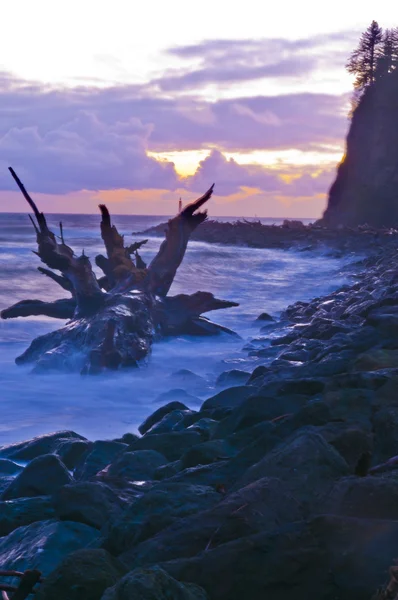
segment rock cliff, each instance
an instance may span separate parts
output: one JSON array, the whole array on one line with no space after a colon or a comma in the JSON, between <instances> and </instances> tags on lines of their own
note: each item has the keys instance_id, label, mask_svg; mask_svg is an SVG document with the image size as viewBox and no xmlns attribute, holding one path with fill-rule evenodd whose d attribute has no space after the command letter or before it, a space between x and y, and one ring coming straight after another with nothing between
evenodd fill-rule
<instances>
[{"instance_id":1,"label":"rock cliff","mask_svg":"<svg viewBox=\"0 0 398 600\"><path fill-rule=\"evenodd\" d=\"M327 226L354 226L366 223L375 227L398 227L398 72L396 71L382 78L367 89L354 113L347 138L345 155L337 170L337 176L329 191L328 205L320 223Z\"/></svg>"}]
</instances>

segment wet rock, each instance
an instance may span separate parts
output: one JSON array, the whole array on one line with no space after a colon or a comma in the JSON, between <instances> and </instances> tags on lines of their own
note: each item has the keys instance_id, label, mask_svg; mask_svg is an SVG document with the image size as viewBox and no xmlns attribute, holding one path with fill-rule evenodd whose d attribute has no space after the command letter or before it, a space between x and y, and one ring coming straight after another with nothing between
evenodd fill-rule
<instances>
[{"instance_id":1,"label":"wet rock","mask_svg":"<svg viewBox=\"0 0 398 600\"><path fill-rule=\"evenodd\" d=\"M88 452L83 455L77 465L74 472L75 479L80 480L87 480L94 476L108 465L120 454L121 454L128 449L128 445L123 443L104 440L106 441L95 441L88 451Z\"/></svg>"},{"instance_id":2,"label":"wet rock","mask_svg":"<svg viewBox=\"0 0 398 600\"><path fill-rule=\"evenodd\" d=\"M72 431L59 431L34 438L30 440L7 446L0 448L0 457L23 461L29 461L41 455L55 453L66 440L85 440L85 438Z\"/></svg>"},{"instance_id":3,"label":"wet rock","mask_svg":"<svg viewBox=\"0 0 398 600\"><path fill-rule=\"evenodd\" d=\"M240 490L236 493L227 496L218 503L214 507L187 518L179 520L153 537L135 547L121 555L121 559L126 565L139 566L150 564L156 564L162 561L194 556L199 553L204 552L233 540L277 527L282 523L289 523L302 519L300 505L290 496L286 487L276 479L264 478Z\"/></svg>"},{"instance_id":4,"label":"wet rock","mask_svg":"<svg viewBox=\"0 0 398 600\"><path fill-rule=\"evenodd\" d=\"M117 555L131 548L169 526L178 519L183 518L212 507L220 501L221 497L215 490L207 486L165 482L159 484L136 501L117 519L112 522L107 529L102 545L113 554Z\"/></svg>"},{"instance_id":5,"label":"wet rock","mask_svg":"<svg viewBox=\"0 0 398 600\"><path fill-rule=\"evenodd\" d=\"M304 378L302 379L293 379L285 380L283 379L268 383L262 386L258 391L256 395L260 396L269 397L289 395L293 394L298 395L313 396L323 392L325 385L324 381L322 380L311 378Z\"/></svg>"},{"instance_id":6,"label":"wet rock","mask_svg":"<svg viewBox=\"0 0 398 600\"><path fill-rule=\"evenodd\" d=\"M145 433L145 435L167 433L184 429L186 425L185 424L185 418L196 414L195 412L186 410L174 410L167 414L158 422Z\"/></svg>"},{"instance_id":7,"label":"wet rock","mask_svg":"<svg viewBox=\"0 0 398 600\"><path fill-rule=\"evenodd\" d=\"M179 431L162 434L155 434L142 437L136 444L134 448L136 450L154 450L165 456L170 461L174 461L180 458L187 448L202 442L202 436L197 431Z\"/></svg>"},{"instance_id":8,"label":"wet rock","mask_svg":"<svg viewBox=\"0 0 398 600\"><path fill-rule=\"evenodd\" d=\"M240 451L244 448L256 442L257 439L265 436L272 435L275 431L275 425L268 421L263 421L253 426L246 428L226 437L226 441L234 448ZM215 435L213 439L217 439Z\"/></svg>"},{"instance_id":9,"label":"wet rock","mask_svg":"<svg viewBox=\"0 0 398 600\"><path fill-rule=\"evenodd\" d=\"M287 414L295 413L303 407L307 401L307 397L302 395L289 395L279 398L263 397L255 395L242 402L227 418L220 422L214 433L214 438L220 438L225 437L249 427L251 427L265 420L272 420Z\"/></svg>"},{"instance_id":10,"label":"wet rock","mask_svg":"<svg viewBox=\"0 0 398 600\"><path fill-rule=\"evenodd\" d=\"M263 312L257 317L256 321L275 321L275 320L272 316L265 312Z\"/></svg>"},{"instance_id":11,"label":"wet rock","mask_svg":"<svg viewBox=\"0 0 398 600\"><path fill-rule=\"evenodd\" d=\"M189 431L195 431L201 434L202 437L206 439L210 438L213 434L218 425L218 421L208 418L203 418L196 421L186 429Z\"/></svg>"},{"instance_id":12,"label":"wet rock","mask_svg":"<svg viewBox=\"0 0 398 600\"><path fill-rule=\"evenodd\" d=\"M398 520L398 472L393 472L375 476L361 477L349 477L339 480L332 489L325 503L324 512L360 518Z\"/></svg>"},{"instance_id":13,"label":"wet rock","mask_svg":"<svg viewBox=\"0 0 398 600\"><path fill-rule=\"evenodd\" d=\"M156 424L160 422L165 416L172 412L176 410L185 411L189 410L186 405L179 401L173 401L163 406L158 409L147 418L138 428L139 432L143 435L148 431Z\"/></svg>"},{"instance_id":14,"label":"wet rock","mask_svg":"<svg viewBox=\"0 0 398 600\"><path fill-rule=\"evenodd\" d=\"M139 481L151 479L155 473L156 469L164 465L169 461L160 453L151 449L146 450L138 450L124 453L113 462L110 465L107 470L107 474L111 477L118 477L126 479Z\"/></svg>"},{"instance_id":15,"label":"wet rock","mask_svg":"<svg viewBox=\"0 0 398 600\"><path fill-rule=\"evenodd\" d=\"M129 600L133 599L142 600L207 600L208 597L205 591L197 585L190 583L182 583L174 579L166 572L159 567L155 566L147 569L136 569L127 575L113 587L106 591L100 600Z\"/></svg>"},{"instance_id":16,"label":"wet rock","mask_svg":"<svg viewBox=\"0 0 398 600\"><path fill-rule=\"evenodd\" d=\"M15 475L22 471L23 467L19 465L8 459L0 459L0 476L5 475Z\"/></svg>"},{"instance_id":17,"label":"wet rock","mask_svg":"<svg viewBox=\"0 0 398 600\"><path fill-rule=\"evenodd\" d=\"M228 459L235 455L236 451L224 440L213 440L205 442L188 449L181 457L181 468L183 469L200 465L211 464L218 461Z\"/></svg>"},{"instance_id":18,"label":"wet rock","mask_svg":"<svg viewBox=\"0 0 398 600\"><path fill-rule=\"evenodd\" d=\"M65 466L56 455L50 454L39 456L31 461L25 468L10 484L2 494L2 500L10 500L23 497L32 497L37 496L50 495L62 486L72 481L72 478Z\"/></svg>"},{"instance_id":19,"label":"wet rock","mask_svg":"<svg viewBox=\"0 0 398 600\"><path fill-rule=\"evenodd\" d=\"M127 572L122 564L103 549L82 549L71 553L52 571L41 586L36 596L37 600L101 600L103 593L117 582Z\"/></svg>"},{"instance_id":20,"label":"wet rock","mask_svg":"<svg viewBox=\"0 0 398 600\"><path fill-rule=\"evenodd\" d=\"M63 486L54 494L53 501L56 516L60 519L66 521L73 521L87 524L95 528L100 529L109 519L114 518L126 507L126 503L122 501L116 493L106 485L100 482L81 482Z\"/></svg>"},{"instance_id":21,"label":"wet rock","mask_svg":"<svg viewBox=\"0 0 398 600\"><path fill-rule=\"evenodd\" d=\"M346 422L370 431L372 427L371 422L372 414L373 394L370 390L354 389L339 389L339 390L328 392L323 395L323 401L329 409L332 420L342 420Z\"/></svg>"},{"instance_id":22,"label":"wet rock","mask_svg":"<svg viewBox=\"0 0 398 600\"><path fill-rule=\"evenodd\" d=\"M307 426L312 426L319 427L322 432L321 426L328 424L332 419L328 406L321 400L314 399L308 402L299 410L295 413L285 418L281 419L276 422L276 434L282 438L286 438L299 430Z\"/></svg>"},{"instance_id":23,"label":"wet rock","mask_svg":"<svg viewBox=\"0 0 398 600\"><path fill-rule=\"evenodd\" d=\"M372 349L372 350L358 356L352 365L353 371L376 371L381 369L398 368L398 350L392 349Z\"/></svg>"},{"instance_id":24,"label":"wet rock","mask_svg":"<svg viewBox=\"0 0 398 600\"><path fill-rule=\"evenodd\" d=\"M382 463L398 453L398 407L390 407L380 410L374 415L373 420L374 442L374 464Z\"/></svg>"},{"instance_id":25,"label":"wet rock","mask_svg":"<svg viewBox=\"0 0 398 600\"><path fill-rule=\"evenodd\" d=\"M112 441L119 442L130 445L134 445L134 444L139 438L139 436L135 434L131 433L126 433L120 438L114 440Z\"/></svg>"},{"instance_id":26,"label":"wet rock","mask_svg":"<svg viewBox=\"0 0 398 600\"><path fill-rule=\"evenodd\" d=\"M9 487L14 480L14 476L9 476L0 476L0 498L5 490Z\"/></svg>"},{"instance_id":27,"label":"wet rock","mask_svg":"<svg viewBox=\"0 0 398 600\"><path fill-rule=\"evenodd\" d=\"M189 393L184 389L180 388L176 388L170 390L166 392L161 393L153 402L155 404L161 404L174 402L178 402L183 403L189 405L196 405L200 404L200 400L195 396Z\"/></svg>"},{"instance_id":28,"label":"wet rock","mask_svg":"<svg viewBox=\"0 0 398 600\"><path fill-rule=\"evenodd\" d=\"M216 386L226 387L229 386L237 386L246 384L251 374L249 372L236 369L231 369L233 370L222 372L218 377L216 381Z\"/></svg>"},{"instance_id":29,"label":"wet rock","mask_svg":"<svg viewBox=\"0 0 398 600\"><path fill-rule=\"evenodd\" d=\"M261 385L262 382L264 377L265 376L270 373L270 368L262 365L256 367L253 371L247 382L247 385Z\"/></svg>"},{"instance_id":30,"label":"wet rock","mask_svg":"<svg viewBox=\"0 0 398 600\"><path fill-rule=\"evenodd\" d=\"M255 535L244 537L201 553L194 557L161 563L162 567L176 578L197 583L210 592L212 598L219 600L240 600L246 597L252 600L262 600L267 597L277 600L285 600L290 597L293 589L296 597L306 599L329 600L334 597L359 600L371 597L377 589L384 585L392 557L398 554L398 525L396 521L383 521L331 516L321 516L307 522L300 523L271 532L267 531Z\"/></svg>"},{"instance_id":31,"label":"wet rock","mask_svg":"<svg viewBox=\"0 0 398 600\"><path fill-rule=\"evenodd\" d=\"M177 385L181 385L190 389L201 391L207 386L207 382L205 378L196 374L192 371L187 369L182 369L175 372L170 375L170 378L175 381Z\"/></svg>"},{"instance_id":32,"label":"wet rock","mask_svg":"<svg viewBox=\"0 0 398 600\"><path fill-rule=\"evenodd\" d=\"M240 480L235 484L234 489L239 489L263 477L275 477L285 482L292 495L305 506L309 513L316 508L320 498L328 493L336 478L349 474L349 469L347 464L338 452L319 434L315 432L310 428L304 428L266 454L264 458L249 468Z\"/></svg>"},{"instance_id":33,"label":"wet rock","mask_svg":"<svg viewBox=\"0 0 398 600\"><path fill-rule=\"evenodd\" d=\"M253 394L253 389L249 386L235 386L220 392L214 396L209 398L202 404L201 411L213 408L226 407L231 407L233 408L239 405L251 395Z\"/></svg>"},{"instance_id":34,"label":"wet rock","mask_svg":"<svg viewBox=\"0 0 398 600\"><path fill-rule=\"evenodd\" d=\"M58 566L61 561L73 551L96 543L98 534L97 530L84 524L72 522L61 522L48 520L36 522L26 526L20 527L8 535L0 539L0 563L3 569L9 569L23 571L36 568L42 572L45 577Z\"/></svg>"},{"instance_id":35,"label":"wet rock","mask_svg":"<svg viewBox=\"0 0 398 600\"><path fill-rule=\"evenodd\" d=\"M160 467L155 470L153 477L155 480L159 480L168 479L172 477L181 471L181 460L170 462L165 465Z\"/></svg>"},{"instance_id":36,"label":"wet rock","mask_svg":"<svg viewBox=\"0 0 398 600\"><path fill-rule=\"evenodd\" d=\"M28 525L37 521L45 521L55 517L55 512L51 496L43 496L32 498L21 498L14 500L4 502L0 502L0 537L7 535L19 527Z\"/></svg>"},{"instance_id":37,"label":"wet rock","mask_svg":"<svg viewBox=\"0 0 398 600\"><path fill-rule=\"evenodd\" d=\"M83 455L85 453L92 447L92 443L85 440L76 440L73 439L61 441L57 450L57 454L60 458L63 463L70 470L74 470L80 459Z\"/></svg>"},{"instance_id":38,"label":"wet rock","mask_svg":"<svg viewBox=\"0 0 398 600\"><path fill-rule=\"evenodd\" d=\"M372 434L365 430L345 423L331 423L319 428L319 431L328 443L332 445L346 461L352 473L355 472L359 462L365 454L371 456L373 452L373 438Z\"/></svg>"}]
</instances>

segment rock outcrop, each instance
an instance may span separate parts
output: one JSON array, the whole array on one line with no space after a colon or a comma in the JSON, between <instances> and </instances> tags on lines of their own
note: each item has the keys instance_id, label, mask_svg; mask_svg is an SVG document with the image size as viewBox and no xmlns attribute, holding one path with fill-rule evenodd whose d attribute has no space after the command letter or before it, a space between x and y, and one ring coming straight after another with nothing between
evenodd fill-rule
<instances>
[{"instance_id":1,"label":"rock outcrop","mask_svg":"<svg viewBox=\"0 0 398 600\"><path fill-rule=\"evenodd\" d=\"M382 78L366 90L354 112L347 139L345 155L337 170L337 176L329 191L328 205L320 224L333 227L341 225L352 226L367 224L378 228L398 226L398 72L394 72Z\"/></svg>"}]
</instances>

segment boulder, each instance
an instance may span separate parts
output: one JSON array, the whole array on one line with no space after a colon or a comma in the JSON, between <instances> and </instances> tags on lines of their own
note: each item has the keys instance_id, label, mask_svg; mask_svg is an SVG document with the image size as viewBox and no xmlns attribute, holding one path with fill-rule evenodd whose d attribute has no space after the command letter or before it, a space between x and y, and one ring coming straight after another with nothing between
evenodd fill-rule
<instances>
[{"instance_id":1,"label":"boulder","mask_svg":"<svg viewBox=\"0 0 398 600\"><path fill-rule=\"evenodd\" d=\"M250 396L253 394L253 389L249 386L236 386L226 389L207 399L201 406L201 411L214 408L232 407L233 408L239 405Z\"/></svg>"},{"instance_id":2,"label":"boulder","mask_svg":"<svg viewBox=\"0 0 398 600\"><path fill-rule=\"evenodd\" d=\"M2 569L24 571L28 569L38 569L46 577L56 568L65 557L76 550L95 544L98 534L97 530L84 524L72 522L62 522L51 520L34 522L29 525L20 527L5 537L0 538L0 564Z\"/></svg>"},{"instance_id":3,"label":"boulder","mask_svg":"<svg viewBox=\"0 0 398 600\"><path fill-rule=\"evenodd\" d=\"M75 468L74 475L77 480L87 480L93 477L107 466L120 454L121 454L128 449L128 445L123 443L105 440L106 441L96 441L81 458Z\"/></svg>"},{"instance_id":4,"label":"boulder","mask_svg":"<svg viewBox=\"0 0 398 600\"><path fill-rule=\"evenodd\" d=\"M182 583L174 579L167 572L156 566L146 569L136 569L127 575L113 587L107 590L100 600L207 600L208 596L204 590L195 584L189 583Z\"/></svg>"},{"instance_id":5,"label":"boulder","mask_svg":"<svg viewBox=\"0 0 398 600\"><path fill-rule=\"evenodd\" d=\"M100 482L80 482L69 485L65 485L56 491L53 498L53 504L56 515L59 519L66 521L73 521L87 524L94 528L101 529L106 522L110 519L118 516L126 505L110 487Z\"/></svg>"},{"instance_id":6,"label":"boulder","mask_svg":"<svg viewBox=\"0 0 398 600\"><path fill-rule=\"evenodd\" d=\"M242 402L227 418L220 422L213 435L214 438L223 438L246 428L251 427L265 420L272 420L287 414L290 415L300 410L304 406L307 401L307 397L299 394L295 395L289 395L275 398L259 396L256 394Z\"/></svg>"},{"instance_id":7,"label":"boulder","mask_svg":"<svg viewBox=\"0 0 398 600\"><path fill-rule=\"evenodd\" d=\"M383 369L398 368L398 349L391 349L373 348L367 352L359 355L352 364L352 369L355 371L375 371Z\"/></svg>"},{"instance_id":8,"label":"boulder","mask_svg":"<svg viewBox=\"0 0 398 600\"><path fill-rule=\"evenodd\" d=\"M172 401L156 410L156 411L146 418L144 422L138 427L139 432L143 435L148 431L156 424L160 422L164 417L175 410L179 410L184 411L189 410L186 405L179 401Z\"/></svg>"},{"instance_id":9,"label":"boulder","mask_svg":"<svg viewBox=\"0 0 398 600\"><path fill-rule=\"evenodd\" d=\"M5 475L15 475L22 471L23 467L8 459L0 459L0 476Z\"/></svg>"},{"instance_id":10,"label":"boulder","mask_svg":"<svg viewBox=\"0 0 398 600\"><path fill-rule=\"evenodd\" d=\"M160 563L161 567L178 579L196 583L208 591L212 600L240 600L245 597L254 600L269 598L273 600L285 600L292 597L308 600L329 600L336 597L342 600L364 600L372 597L376 590L385 584L393 557L398 556L398 521L384 521L332 516L320 516L309 521L286 526L274 531L266 531L211 548L190 558L183 558Z\"/></svg>"},{"instance_id":11,"label":"boulder","mask_svg":"<svg viewBox=\"0 0 398 600\"><path fill-rule=\"evenodd\" d=\"M342 422L340 423L332 423L319 427L319 431L329 444L333 446L346 461L352 473L354 473L362 457L366 455L371 456L373 451L373 437L371 433L353 425Z\"/></svg>"},{"instance_id":12,"label":"boulder","mask_svg":"<svg viewBox=\"0 0 398 600\"><path fill-rule=\"evenodd\" d=\"M106 473L111 477L118 477L131 480L147 480L152 479L156 469L164 465L168 462L164 456L155 450L138 450L130 452L125 452L109 465Z\"/></svg>"},{"instance_id":13,"label":"boulder","mask_svg":"<svg viewBox=\"0 0 398 600\"><path fill-rule=\"evenodd\" d=\"M2 494L2 500L11 500L17 498L50 495L62 486L71 482L72 478L65 466L55 454L48 454L46 455L41 455L31 461L20 474L19 473Z\"/></svg>"},{"instance_id":14,"label":"boulder","mask_svg":"<svg viewBox=\"0 0 398 600\"><path fill-rule=\"evenodd\" d=\"M216 381L216 386L224 387L233 386L237 386L246 384L251 374L248 372L237 369L233 369L228 371L225 371L219 375Z\"/></svg>"},{"instance_id":15,"label":"boulder","mask_svg":"<svg viewBox=\"0 0 398 600\"><path fill-rule=\"evenodd\" d=\"M85 438L72 431L59 431L34 438L30 440L10 445L0 448L0 457L23 461L29 461L41 455L46 454L55 453L66 440L85 440Z\"/></svg>"},{"instance_id":16,"label":"boulder","mask_svg":"<svg viewBox=\"0 0 398 600\"><path fill-rule=\"evenodd\" d=\"M204 442L188 449L181 457L181 468L183 469L196 466L210 464L222 460L228 459L235 455L238 452L229 444L224 440L218 439L220 440L213 440Z\"/></svg>"},{"instance_id":17,"label":"boulder","mask_svg":"<svg viewBox=\"0 0 398 600\"><path fill-rule=\"evenodd\" d=\"M221 497L215 490L207 486L165 482L156 486L134 502L120 517L108 525L102 546L114 554L120 554L159 532L173 523L177 519L189 516L193 514L211 507L220 501Z\"/></svg>"},{"instance_id":18,"label":"boulder","mask_svg":"<svg viewBox=\"0 0 398 600\"><path fill-rule=\"evenodd\" d=\"M283 523L288 523L301 520L302 514L300 505L289 494L286 485L273 478L265 478L251 484L235 493L228 495L213 507L197 514L177 521L153 537L122 554L121 558L127 565L132 567L158 563L162 561L171 560L195 555L235 539L246 537L264 530L268 530L279 527Z\"/></svg>"},{"instance_id":19,"label":"boulder","mask_svg":"<svg viewBox=\"0 0 398 600\"><path fill-rule=\"evenodd\" d=\"M203 418L199 419L187 428L188 431L195 431L201 434L204 439L211 438L218 425L218 421L210 418Z\"/></svg>"},{"instance_id":20,"label":"boulder","mask_svg":"<svg viewBox=\"0 0 398 600\"><path fill-rule=\"evenodd\" d=\"M60 443L56 453L60 458L61 460L69 470L74 470L80 459L92 446L92 442L85 440L81 440L69 439L67 440L60 440Z\"/></svg>"},{"instance_id":21,"label":"boulder","mask_svg":"<svg viewBox=\"0 0 398 600\"><path fill-rule=\"evenodd\" d=\"M2 475L4 476L0 476L0 498L5 490L9 487L14 480L14 476L8 475L9 476Z\"/></svg>"},{"instance_id":22,"label":"boulder","mask_svg":"<svg viewBox=\"0 0 398 600\"><path fill-rule=\"evenodd\" d=\"M177 431L185 428L184 420L188 417L197 414L192 411L183 410L174 410L169 413L165 415L162 419L150 428L145 434L145 435L165 433L168 433L173 430Z\"/></svg>"},{"instance_id":23,"label":"boulder","mask_svg":"<svg viewBox=\"0 0 398 600\"><path fill-rule=\"evenodd\" d=\"M375 476L359 477L347 477L340 480L333 486L328 497L325 502L323 512L325 512L352 517L372 519L381 519L394 520L398 521L398 472L386 473Z\"/></svg>"},{"instance_id":24,"label":"boulder","mask_svg":"<svg viewBox=\"0 0 398 600\"><path fill-rule=\"evenodd\" d=\"M376 412L373 418L374 448L374 464L381 463L398 454L398 407L387 407Z\"/></svg>"},{"instance_id":25,"label":"boulder","mask_svg":"<svg viewBox=\"0 0 398 600\"><path fill-rule=\"evenodd\" d=\"M4 502L0 502L0 537L5 536L21 526L25 526L38 521L44 521L49 520L55 517L55 510L50 496L41 496L43 497L21 498Z\"/></svg>"},{"instance_id":26,"label":"boulder","mask_svg":"<svg viewBox=\"0 0 398 600\"><path fill-rule=\"evenodd\" d=\"M330 490L336 479L349 474L349 468L346 462L336 450L330 445L325 440L321 435L310 428L304 428L266 454L264 458L249 468L240 480L235 484L234 489L238 489L247 485L252 482L265 477L276 477L285 483L293 496L304 505L309 515L313 511L318 509L318 505L321 500Z\"/></svg>"},{"instance_id":27,"label":"boulder","mask_svg":"<svg viewBox=\"0 0 398 600\"><path fill-rule=\"evenodd\" d=\"M138 440L138 441L134 446L134 450L154 450L163 455L170 461L174 461L180 458L187 448L200 443L203 440L201 434L196 431L190 431L185 430L161 434L146 435Z\"/></svg>"},{"instance_id":28,"label":"boulder","mask_svg":"<svg viewBox=\"0 0 398 600\"><path fill-rule=\"evenodd\" d=\"M64 558L61 562L42 583L36 596L36 600L101 600L103 593L112 586L125 574L126 570L120 562L103 549L83 549L73 552Z\"/></svg>"}]
</instances>

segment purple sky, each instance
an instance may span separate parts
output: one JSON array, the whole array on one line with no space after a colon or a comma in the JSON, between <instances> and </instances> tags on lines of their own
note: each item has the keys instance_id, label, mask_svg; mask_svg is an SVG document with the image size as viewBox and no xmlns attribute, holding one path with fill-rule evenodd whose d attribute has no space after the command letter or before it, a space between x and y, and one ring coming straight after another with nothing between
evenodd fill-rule
<instances>
[{"instance_id":1,"label":"purple sky","mask_svg":"<svg viewBox=\"0 0 398 600\"><path fill-rule=\"evenodd\" d=\"M162 59L169 57L172 66L137 81L84 81L81 85L34 79L14 74L6 67L0 75L0 211L27 211L23 202L6 167L13 166L28 189L38 200L42 210L53 212L94 212L99 201L109 202L114 213L173 214L180 196L187 202L215 182L215 194L210 211L213 215L317 217L324 208L327 191L335 175L336 164L342 155L348 124L347 114L351 82L343 68L348 54L358 40L358 30L352 30L311 35L299 40L278 38L252 39L211 39L190 44L169 46L161 52Z\"/></svg>"}]
</instances>

